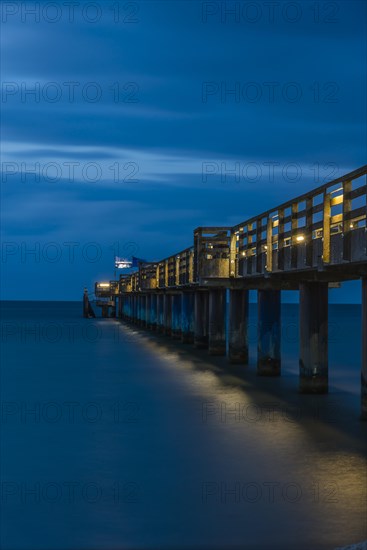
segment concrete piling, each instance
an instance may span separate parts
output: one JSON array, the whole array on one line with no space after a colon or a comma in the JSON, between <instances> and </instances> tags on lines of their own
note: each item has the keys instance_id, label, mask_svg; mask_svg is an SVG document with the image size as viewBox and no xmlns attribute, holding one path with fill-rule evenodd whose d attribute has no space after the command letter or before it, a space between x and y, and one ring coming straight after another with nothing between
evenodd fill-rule
<instances>
[{"instance_id":1,"label":"concrete piling","mask_svg":"<svg viewBox=\"0 0 367 550\"><path fill-rule=\"evenodd\" d=\"M228 336L229 340L228 357L230 363L247 365L248 363L249 352L248 347L248 325L249 303L249 290L230 290L229 313L229 325Z\"/></svg>"},{"instance_id":2,"label":"concrete piling","mask_svg":"<svg viewBox=\"0 0 367 550\"><path fill-rule=\"evenodd\" d=\"M209 292L209 341L208 345L209 349L209 354L212 355L221 356L226 355L226 290L221 288L222 289L211 289Z\"/></svg>"},{"instance_id":3,"label":"concrete piling","mask_svg":"<svg viewBox=\"0 0 367 550\"><path fill-rule=\"evenodd\" d=\"M132 296L132 320L134 324L137 324L138 308L138 298L136 294L134 293Z\"/></svg>"},{"instance_id":4,"label":"concrete piling","mask_svg":"<svg viewBox=\"0 0 367 550\"><path fill-rule=\"evenodd\" d=\"M163 293L158 293L157 296L157 332L162 333L164 332L164 297Z\"/></svg>"},{"instance_id":5,"label":"concrete piling","mask_svg":"<svg viewBox=\"0 0 367 550\"><path fill-rule=\"evenodd\" d=\"M258 290L258 344L257 349L258 353L257 364L257 374L263 376L279 376L281 371L281 356L280 352L281 332L281 294L279 290Z\"/></svg>"},{"instance_id":6,"label":"concrete piling","mask_svg":"<svg viewBox=\"0 0 367 550\"><path fill-rule=\"evenodd\" d=\"M136 321L135 321L138 326L140 324L141 312L141 296L137 294L135 297L136 301L136 313L135 317Z\"/></svg>"},{"instance_id":7,"label":"concrete piling","mask_svg":"<svg viewBox=\"0 0 367 550\"><path fill-rule=\"evenodd\" d=\"M114 298L114 307L108 304L102 305L102 317L108 317L111 306L111 317L115 310L119 318L173 337L187 344L193 344L197 348L208 348L209 355L226 356L226 288L212 288L208 290L188 290L169 292L124 293ZM299 389L301 393L328 393L328 282L303 282L299 285L300 299L300 351L299 366L300 370ZM258 289L258 348L257 373L263 376L279 376L281 369L280 345L281 341L281 290ZM228 341L228 359L230 363L247 365L249 358L248 327L249 305L249 291L245 289L229 289ZM362 277L362 357L361 380L361 419L367 420L367 277ZM88 293L85 289L83 300L83 316L94 316L89 302Z\"/></svg>"},{"instance_id":8,"label":"concrete piling","mask_svg":"<svg viewBox=\"0 0 367 550\"><path fill-rule=\"evenodd\" d=\"M152 330L156 330L157 326L157 300L158 296L155 292L150 295L150 321L149 328Z\"/></svg>"},{"instance_id":9,"label":"concrete piling","mask_svg":"<svg viewBox=\"0 0 367 550\"><path fill-rule=\"evenodd\" d=\"M142 295L137 295L136 298L136 324L140 326L141 322L142 306Z\"/></svg>"},{"instance_id":10,"label":"concrete piling","mask_svg":"<svg viewBox=\"0 0 367 550\"><path fill-rule=\"evenodd\" d=\"M145 323L146 328L151 329L151 305L152 295L149 293L147 293L145 299L145 305L146 309L145 314Z\"/></svg>"},{"instance_id":11,"label":"concrete piling","mask_svg":"<svg viewBox=\"0 0 367 550\"><path fill-rule=\"evenodd\" d=\"M181 318L181 342L188 344L194 344L194 315L195 297L195 293L191 291L183 291L182 294L182 300L181 309L182 313Z\"/></svg>"},{"instance_id":12,"label":"concrete piling","mask_svg":"<svg viewBox=\"0 0 367 550\"><path fill-rule=\"evenodd\" d=\"M144 293L141 297L141 315L140 324L143 328L147 327L147 314L148 310L147 305L147 295L145 294Z\"/></svg>"},{"instance_id":13,"label":"concrete piling","mask_svg":"<svg viewBox=\"0 0 367 550\"><path fill-rule=\"evenodd\" d=\"M170 336L172 331L172 308L171 295L167 293L164 293L163 298L163 316L164 334Z\"/></svg>"},{"instance_id":14,"label":"concrete piling","mask_svg":"<svg viewBox=\"0 0 367 550\"><path fill-rule=\"evenodd\" d=\"M361 420L367 420L367 276L362 279L362 357L361 380Z\"/></svg>"},{"instance_id":15,"label":"concrete piling","mask_svg":"<svg viewBox=\"0 0 367 550\"><path fill-rule=\"evenodd\" d=\"M181 294L176 293L171 295L171 336L176 339L181 339Z\"/></svg>"},{"instance_id":16,"label":"concrete piling","mask_svg":"<svg viewBox=\"0 0 367 550\"><path fill-rule=\"evenodd\" d=\"M209 313L209 308L208 291L196 291L195 294L194 308L195 312L194 335L194 344L195 348L199 349L203 349L208 348L208 335Z\"/></svg>"},{"instance_id":17,"label":"concrete piling","mask_svg":"<svg viewBox=\"0 0 367 550\"><path fill-rule=\"evenodd\" d=\"M328 393L328 284L317 282L300 283L300 358L299 362L300 370L300 384L299 388L301 393Z\"/></svg>"}]
</instances>

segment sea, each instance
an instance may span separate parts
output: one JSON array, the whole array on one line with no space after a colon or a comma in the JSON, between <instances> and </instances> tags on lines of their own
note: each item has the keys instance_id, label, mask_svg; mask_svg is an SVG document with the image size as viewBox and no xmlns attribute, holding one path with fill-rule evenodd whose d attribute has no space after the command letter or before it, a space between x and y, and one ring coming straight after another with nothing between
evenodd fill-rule
<instances>
[{"instance_id":1,"label":"sea","mask_svg":"<svg viewBox=\"0 0 367 550\"><path fill-rule=\"evenodd\" d=\"M367 540L367 423L360 421L361 309L359 305L329 305L329 394L317 396L298 393L298 304L282 304L282 375L277 379L256 376L256 304L250 304L249 329L250 365L230 366L225 357L210 357L207 352L112 319L83 319L81 302L1 302L0 550L159 550L240 550L329 550Z\"/></svg>"}]
</instances>

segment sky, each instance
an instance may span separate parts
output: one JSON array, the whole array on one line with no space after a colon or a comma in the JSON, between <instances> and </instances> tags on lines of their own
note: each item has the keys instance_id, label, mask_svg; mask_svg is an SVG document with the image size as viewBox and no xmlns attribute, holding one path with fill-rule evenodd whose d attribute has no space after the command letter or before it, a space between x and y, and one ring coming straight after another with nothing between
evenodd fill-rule
<instances>
[{"instance_id":1,"label":"sky","mask_svg":"<svg viewBox=\"0 0 367 550\"><path fill-rule=\"evenodd\" d=\"M92 290L95 281L114 278L114 256L137 256L149 260L161 259L192 245L195 226L236 224L359 167L366 163L366 2L355 0L331 2L297 1L208 2L164 0L81 2L1 2L1 109L2 115L1 180L2 299L41 300L79 300L85 286ZM332 292L334 301L359 302L361 286L357 281Z\"/></svg>"}]
</instances>

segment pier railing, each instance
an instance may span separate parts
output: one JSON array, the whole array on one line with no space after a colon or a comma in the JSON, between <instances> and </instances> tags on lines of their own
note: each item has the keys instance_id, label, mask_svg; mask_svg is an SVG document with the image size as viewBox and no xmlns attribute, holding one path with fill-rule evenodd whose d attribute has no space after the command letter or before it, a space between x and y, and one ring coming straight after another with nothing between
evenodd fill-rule
<instances>
[{"instance_id":1,"label":"pier railing","mask_svg":"<svg viewBox=\"0 0 367 550\"><path fill-rule=\"evenodd\" d=\"M193 246L157 262L141 263L137 272L129 275L122 275L118 283L120 292L130 292L157 289L166 289L201 284L202 280L219 279L243 279L257 277L268 277L275 274L322 270L336 266L367 261L367 186L366 181L367 165L340 178L334 180L232 227L200 227L194 230ZM96 286L96 292L104 293L105 289Z\"/></svg>"},{"instance_id":2,"label":"pier railing","mask_svg":"<svg viewBox=\"0 0 367 550\"><path fill-rule=\"evenodd\" d=\"M367 211L366 202L367 189L366 178L367 169L364 167L339 179L333 181L287 202L276 208L263 213L234 227L233 232L236 236L236 275L243 276L285 271L311 269L350 262L358 262L367 260L366 249L366 215Z\"/></svg>"}]
</instances>

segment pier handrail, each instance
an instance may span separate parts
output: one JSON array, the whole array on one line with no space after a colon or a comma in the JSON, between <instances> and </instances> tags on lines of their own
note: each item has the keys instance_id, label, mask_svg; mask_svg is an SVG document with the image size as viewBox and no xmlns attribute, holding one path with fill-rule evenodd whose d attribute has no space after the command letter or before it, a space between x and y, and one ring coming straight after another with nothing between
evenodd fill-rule
<instances>
[{"instance_id":1,"label":"pier handrail","mask_svg":"<svg viewBox=\"0 0 367 550\"><path fill-rule=\"evenodd\" d=\"M220 279L257 277L286 272L324 269L328 267L367 261L367 185L366 180L367 164L355 170L315 188L231 227L215 226L198 227L194 231L193 245L181 251L154 262L142 262L134 274L120 276L119 291L135 291L147 289L166 289L200 284L204 279Z\"/></svg>"}]
</instances>

